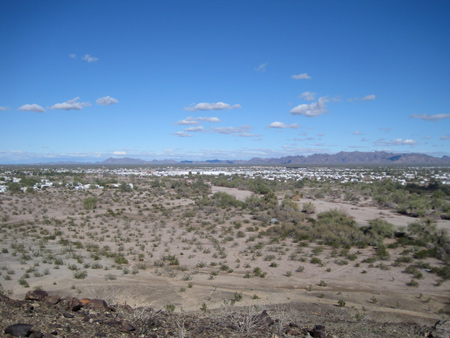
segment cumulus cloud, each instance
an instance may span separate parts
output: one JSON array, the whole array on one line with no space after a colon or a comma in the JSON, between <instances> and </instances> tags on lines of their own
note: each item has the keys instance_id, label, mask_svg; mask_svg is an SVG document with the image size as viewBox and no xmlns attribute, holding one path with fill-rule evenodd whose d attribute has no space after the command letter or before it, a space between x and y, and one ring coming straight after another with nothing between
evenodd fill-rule
<instances>
[{"instance_id":1,"label":"cumulus cloud","mask_svg":"<svg viewBox=\"0 0 450 338\"><path fill-rule=\"evenodd\" d=\"M79 102L77 101L81 98L77 97L75 98L62 103L58 103L50 107L51 109L55 109L66 110L66 111L71 110L80 110L91 105L89 102Z\"/></svg>"},{"instance_id":2,"label":"cumulus cloud","mask_svg":"<svg viewBox=\"0 0 450 338\"><path fill-rule=\"evenodd\" d=\"M115 151L114 150L113 155L125 155L128 153L124 151Z\"/></svg>"},{"instance_id":3,"label":"cumulus cloud","mask_svg":"<svg viewBox=\"0 0 450 338\"><path fill-rule=\"evenodd\" d=\"M204 130L203 126L197 126L195 127L190 127L183 130L186 132L202 132Z\"/></svg>"},{"instance_id":4,"label":"cumulus cloud","mask_svg":"<svg viewBox=\"0 0 450 338\"><path fill-rule=\"evenodd\" d=\"M396 139L387 141L383 139L380 139L376 141L375 142L376 145L389 146L399 146L408 145L413 146L417 144L417 142L411 139L407 139L403 140L402 138L398 138Z\"/></svg>"},{"instance_id":5,"label":"cumulus cloud","mask_svg":"<svg viewBox=\"0 0 450 338\"><path fill-rule=\"evenodd\" d=\"M415 119L423 119L423 120L435 122L439 120L444 119L450 118L450 114L437 114L433 115L421 114L412 114L410 117L410 118Z\"/></svg>"},{"instance_id":6,"label":"cumulus cloud","mask_svg":"<svg viewBox=\"0 0 450 338\"><path fill-rule=\"evenodd\" d=\"M268 125L266 128L273 128L284 129L288 129L292 128L293 129L297 129L301 127L296 123L290 124L284 124L286 123L276 121Z\"/></svg>"},{"instance_id":7,"label":"cumulus cloud","mask_svg":"<svg viewBox=\"0 0 450 338\"><path fill-rule=\"evenodd\" d=\"M105 96L107 97L103 97L96 100L96 103L100 104L104 106L112 105L113 104L117 104L118 102L118 100L109 96Z\"/></svg>"},{"instance_id":8,"label":"cumulus cloud","mask_svg":"<svg viewBox=\"0 0 450 338\"><path fill-rule=\"evenodd\" d=\"M371 100L375 100L376 96L373 94L369 94L371 95L368 95L362 98L361 100L366 101Z\"/></svg>"},{"instance_id":9,"label":"cumulus cloud","mask_svg":"<svg viewBox=\"0 0 450 338\"><path fill-rule=\"evenodd\" d=\"M178 121L174 124L179 125L198 125L200 121L201 122L210 122L217 123L222 121L219 118L215 117L199 117L195 118L191 116L190 116L185 119Z\"/></svg>"},{"instance_id":10,"label":"cumulus cloud","mask_svg":"<svg viewBox=\"0 0 450 338\"><path fill-rule=\"evenodd\" d=\"M69 55L70 58L75 59L76 58L76 54L73 54L73 53Z\"/></svg>"},{"instance_id":11,"label":"cumulus cloud","mask_svg":"<svg viewBox=\"0 0 450 338\"><path fill-rule=\"evenodd\" d=\"M316 102L309 104L302 104L295 107L291 110L290 111L291 114L296 115L303 115L307 117L313 117L321 115L326 112L326 104L324 103L328 102L328 101L327 97L320 97L317 102Z\"/></svg>"},{"instance_id":12,"label":"cumulus cloud","mask_svg":"<svg viewBox=\"0 0 450 338\"><path fill-rule=\"evenodd\" d=\"M315 100L315 97L316 93L308 91L304 92L300 95L300 99L301 98L307 101L311 101Z\"/></svg>"},{"instance_id":13,"label":"cumulus cloud","mask_svg":"<svg viewBox=\"0 0 450 338\"><path fill-rule=\"evenodd\" d=\"M361 132L360 131L356 131L352 134L355 135L360 135Z\"/></svg>"},{"instance_id":14,"label":"cumulus cloud","mask_svg":"<svg viewBox=\"0 0 450 338\"><path fill-rule=\"evenodd\" d=\"M199 103L190 107L184 107L184 110L189 111L196 111L215 110L224 110L240 108L242 107L238 104L232 105L222 102L219 102L215 103Z\"/></svg>"},{"instance_id":15,"label":"cumulus cloud","mask_svg":"<svg viewBox=\"0 0 450 338\"><path fill-rule=\"evenodd\" d=\"M446 134L448 135L445 135L441 137L440 136L440 140L450 140L450 134Z\"/></svg>"},{"instance_id":16,"label":"cumulus cloud","mask_svg":"<svg viewBox=\"0 0 450 338\"><path fill-rule=\"evenodd\" d=\"M297 75L292 75L291 78L296 79L311 79L311 77L306 73L302 73Z\"/></svg>"},{"instance_id":17,"label":"cumulus cloud","mask_svg":"<svg viewBox=\"0 0 450 338\"><path fill-rule=\"evenodd\" d=\"M28 111L38 113L45 112L45 109L41 106L37 104L25 104L18 108L18 110L24 111Z\"/></svg>"},{"instance_id":18,"label":"cumulus cloud","mask_svg":"<svg viewBox=\"0 0 450 338\"><path fill-rule=\"evenodd\" d=\"M173 135L181 137L192 137L192 135L188 133L180 131L181 132L174 132Z\"/></svg>"},{"instance_id":19,"label":"cumulus cloud","mask_svg":"<svg viewBox=\"0 0 450 338\"><path fill-rule=\"evenodd\" d=\"M0 111L5 111L9 110L9 107L4 106L0 106Z\"/></svg>"},{"instance_id":20,"label":"cumulus cloud","mask_svg":"<svg viewBox=\"0 0 450 338\"><path fill-rule=\"evenodd\" d=\"M243 125L245 126L237 127L221 127L213 128L212 127L211 132L216 133L229 135L234 134L241 134L248 133L251 127L247 125Z\"/></svg>"},{"instance_id":21,"label":"cumulus cloud","mask_svg":"<svg viewBox=\"0 0 450 338\"><path fill-rule=\"evenodd\" d=\"M86 55L82 57L82 60L84 60L90 63L97 61L98 61L98 58L92 56L88 54L84 54Z\"/></svg>"},{"instance_id":22,"label":"cumulus cloud","mask_svg":"<svg viewBox=\"0 0 450 338\"><path fill-rule=\"evenodd\" d=\"M257 68L256 66L255 70L261 72L265 72L268 65L267 61L266 63L260 64Z\"/></svg>"}]
</instances>

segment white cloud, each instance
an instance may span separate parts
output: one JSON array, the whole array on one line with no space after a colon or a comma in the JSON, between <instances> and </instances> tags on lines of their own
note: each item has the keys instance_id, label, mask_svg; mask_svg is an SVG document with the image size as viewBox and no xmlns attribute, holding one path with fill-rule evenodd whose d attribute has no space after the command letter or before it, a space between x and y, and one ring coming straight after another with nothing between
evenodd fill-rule
<instances>
[{"instance_id":1,"label":"white cloud","mask_svg":"<svg viewBox=\"0 0 450 338\"><path fill-rule=\"evenodd\" d=\"M215 117L199 117L195 118L191 116L190 116L186 118L186 119L178 121L174 124L179 125L198 125L200 121L201 122L210 122L217 123L222 121L219 118Z\"/></svg>"},{"instance_id":2,"label":"white cloud","mask_svg":"<svg viewBox=\"0 0 450 338\"><path fill-rule=\"evenodd\" d=\"M257 68L256 66L255 70L261 72L265 72L268 65L267 61L266 63L260 64Z\"/></svg>"},{"instance_id":3,"label":"white cloud","mask_svg":"<svg viewBox=\"0 0 450 338\"><path fill-rule=\"evenodd\" d=\"M387 146L399 146L408 145L413 146L417 144L417 142L411 139L407 139L403 140L402 138L398 138L396 139L387 141L383 139L380 139L374 142L376 145Z\"/></svg>"},{"instance_id":4,"label":"white cloud","mask_svg":"<svg viewBox=\"0 0 450 338\"><path fill-rule=\"evenodd\" d=\"M414 114L410 116L410 118L415 119L423 119L423 120L435 122L439 120L444 119L450 118L450 114L437 114L433 115L421 114Z\"/></svg>"},{"instance_id":5,"label":"white cloud","mask_svg":"<svg viewBox=\"0 0 450 338\"><path fill-rule=\"evenodd\" d=\"M290 111L291 114L296 115L303 115L309 117L313 117L321 115L326 112L326 104L324 103L328 102L328 98L326 97L320 97L317 102L309 104L302 104L295 107L291 110Z\"/></svg>"},{"instance_id":6,"label":"white cloud","mask_svg":"<svg viewBox=\"0 0 450 338\"><path fill-rule=\"evenodd\" d=\"M192 137L192 135L188 133L184 132L180 132L182 131L178 132L176 132L172 134L180 137Z\"/></svg>"},{"instance_id":7,"label":"white cloud","mask_svg":"<svg viewBox=\"0 0 450 338\"><path fill-rule=\"evenodd\" d=\"M362 98L361 100L366 101L371 100L375 100L376 96L373 94L369 94L371 95L368 95Z\"/></svg>"},{"instance_id":8,"label":"white cloud","mask_svg":"<svg viewBox=\"0 0 450 338\"><path fill-rule=\"evenodd\" d=\"M128 153L124 151L114 151L113 154L116 155L125 155Z\"/></svg>"},{"instance_id":9,"label":"white cloud","mask_svg":"<svg viewBox=\"0 0 450 338\"><path fill-rule=\"evenodd\" d=\"M301 98L307 101L311 101L315 100L315 97L316 93L308 91L304 92L300 95L300 99Z\"/></svg>"},{"instance_id":10,"label":"white cloud","mask_svg":"<svg viewBox=\"0 0 450 338\"><path fill-rule=\"evenodd\" d=\"M245 133L241 133L237 136L242 137L259 137L262 135L248 133L244 132Z\"/></svg>"},{"instance_id":11,"label":"white cloud","mask_svg":"<svg viewBox=\"0 0 450 338\"><path fill-rule=\"evenodd\" d=\"M212 122L217 123L222 121L219 118L215 117L199 117L194 119L198 121L208 122Z\"/></svg>"},{"instance_id":12,"label":"white cloud","mask_svg":"<svg viewBox=\"0 0 450 338\"><path fill-rule=\"evenodd\" d=\"M190 127L183 130L186 132L202 132L204 130L203 126L197 126L195 127Z\"/></svg>"},{"instance_id":13,"label":"white cloud","mask_svg":"<svg viewBox=\"0 0 450 338\"><path fill-rule=\"evenodd\" d=\"M189 117L183 120L178 121L174 124L179 125L198 125L199 123L198 121L192 118L193 119L189 119Z\"/></svg>"},{"instance_id":14,"label":"white cloud","mask_svg":"<svg viewBox=\"0 0 450 338\"><path fill-rule=\"evenodd\" d=\"M82 60L84 60L90 63L97 61L98 61L98 58L92 56L88 54L84 54L86 55L82 57Z\"/></svg>"},{"instance_id":15,"label":"white cloud","mask_svg":"<svg viewBox=\"0 0 450 338\"><path fill-rule=\"evenodd\" d=\"M67 101L63 103L58 103L49 108L53 109L70 110L80 110L84 108L85 107L89 107L91 104L88 102L76 102L81 98L77 97L75 98Z\"/></svg>"},{"instance_id":16,"label":"white cloud","mask_svg":"<svg viewBox=\"0 0 450 338\"><path fill-rule=\"evenodd\" d=\"M276 121L268 125L266 128L270 128L287 129L297 129L301 127L296 123L291 124L289 125L282 122L280 122Z\"/></svg>"},{"instance_id":17,"label":"white cloud","mask_svg":"<svg viewBox=\"0 0 450 338\"><path fill-rule=\"evenodd\" d=\"M242 107L238 104L232 105L222 102L219 102L215 103L199 103L190 107L184 107L184 110L189 111L197 111L214 110L218 110L233 109L240 108Z\"/></svg>"},{"instance_id":18,"label":"white cloud","mask_svg":"<svg viewBox=\"0 0 450 338\"><path fill-rule=\"evenodd\" d=\"M291 78L296 79L311 79L311 77L306 73L301 73L303 74L293 75L292 74Z\"/></svg>"},{"instance_id":19,"label":"white cloud","mask_svg":"<svg viewBox=\"0 0 450 338\"><path fill-rule=\"evenodd\" d=\"M69 55L70 58L75 59L76 58L76 54L73 54L73 53Z\"/></svg>"},{"instance_id":20,"label":"white cloud","mask_svg":"<svg viewBox=\"0 0 450 338\"><path fill-rule=\"evenodd\" d=\"M352 134L355 135L360 135L361 132L360 131L356 131Z\"/></svg>"},{"instance_id":21,"label":"white cloud","mask_svg":"<svg viewBox=\"0 0 450 338\"><path fill-rule=\"evenodd\" d=\"M234 134L243 134L247 133L250 129L251 127L247 125L243 125L245 126L237 127L221 127L213 128L210 130L214 133L227 134L227 135Z\"/></svg>"},{"instance_id":22,"label":"white cloud","mask_svg":"<svg viewBox=\"0 0 450 338\"><path fill-rule=\"evenodd\" d=\"M5 111L9 110L9 107L4 106L0 106L0 111Z\"/></svg>"},{"instance_id":23,"label":"white cloud","mask_svg":"<svg viewBox=\"0 0 450 338\"><path fill-rule=\"evenodd\" d=\"M351 98L347 99L348 102L359 101L364 101L375 100L376 96L373 94L369 94L371 95L368 95L362 98L358 97Z\"/></svg>"},{"instance_id":24,"label":"white cloud","mask_svg":"<svg viewBox=\"0 0 450 338\"><path fill-rule=\"evenodd\" d=\"M100 104L104 106L110 105L118 103L118 100L109 96L105 96L107 97L103 97L96 100L96 103Z\"/></svg>"},{"instance_id":25,"label":"white cloud","mask_svg":"<svg viewBox=\"0 0 450 338\"><path fill-rule=\"evenodd\" d=\"M446 134L448 135L445 135L441 137L440 136L440 140L450 140L450 134Z\"/></svg>"},{"instance_id":26,"label":"white cloud","mask_svg":"<svg viewBox=\"0 0 450 338\"><path fill-rule=\"evenodd\" d=\"M42 106L35 104L25 104L18 108L18 110L25 111L29 111L37 113L45 112L45 110Z\"/></svg>"}]
</instances>

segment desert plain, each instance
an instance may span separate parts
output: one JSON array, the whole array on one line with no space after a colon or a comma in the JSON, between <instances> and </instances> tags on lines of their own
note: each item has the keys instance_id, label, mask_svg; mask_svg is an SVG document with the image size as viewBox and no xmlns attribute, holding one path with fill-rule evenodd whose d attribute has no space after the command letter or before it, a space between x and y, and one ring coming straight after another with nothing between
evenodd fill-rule
<instances>
[{"instance_id":1,"label":"desert plain","mask_svg":"<svg viewBox=\"0 0 450 338\"><path fill-rule=\"evenodd\" d=\"M132 177L121 177L116 185L93 186L89 189L77 190L63 185L33 192L0 193L0 282L4 292L15 298L23 298L29 290L40 289L63 296L80 296L104 299L110 303L128 304L134 307L145 306L178 312L213 311L225 306L266 308L295 304L312 310L321 305L344 311L346 316L358 321L367 320L394 322L412 322L429 325L450 315L450 282L445 275L446 262L431 255L417 257L417 253L432 249L432 244L421 247L412 241L398 242L398 235L382 238L383 254L378 245L346 245L344 241L331 246L325 238L313 238L288 230L301 225L305 229L316 227L322 215L327 212L355 227L370 229L371 220L385 220L399 232L405 232L410 223L425 222L425 218L412 217L373 203L370 197L361 197L350 201L335 193L332 197L314 193L314 188L285 186L272 191L270 196L244 189L219 186L217 181L195 176L158 179ZM450 228L450 220L436 217L432 221L434 231L443 236ZM84 177L86 181L99 182L97 177ZM354 236L353 231L341 236Z\"/></svg>"}]
</instances>

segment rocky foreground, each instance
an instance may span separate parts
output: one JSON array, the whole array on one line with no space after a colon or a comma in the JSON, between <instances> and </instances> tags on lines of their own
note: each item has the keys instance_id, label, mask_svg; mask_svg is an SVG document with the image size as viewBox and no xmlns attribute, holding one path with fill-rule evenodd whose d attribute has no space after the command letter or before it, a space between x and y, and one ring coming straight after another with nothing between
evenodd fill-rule
<instances>
[{"instance_id":1,"label":"rocky foreground","mask_svg":"<svg viewBox=\"0 0 450 338\"><path fill-rule=\"evenodd\" d=\"M61 298L57 295L50 295L44 290L35 290L27 293L25 300L14 300L0 293L0 328L3 337L64 337L68 338L83 337L199 337L265 337L269 338L284 337L319 337L323 338L364 337L419 337L450 338L450 321L440 321L433 327L420 325L413 323L382 323L363 320L347 320L345 316L334 313L332 309L311 309L314 311L304 311L296 318L281 315L276 309L258 310L253 308L241 309L233 307L225 311L210 313L206 311L195 313L175 313L144 307L134 309L126 305L109 305L103 300L97 299Z\"/></svg>"}]
</instances>

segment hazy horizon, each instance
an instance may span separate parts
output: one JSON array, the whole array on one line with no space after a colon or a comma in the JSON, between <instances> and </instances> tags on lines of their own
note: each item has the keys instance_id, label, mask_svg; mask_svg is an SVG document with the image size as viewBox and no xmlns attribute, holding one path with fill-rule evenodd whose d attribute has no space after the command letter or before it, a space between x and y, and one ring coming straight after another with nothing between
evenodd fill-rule
<instances>
[{"instance_id":1,"label":"hazy horizon","mask_svg":"<svg viewBox=\"0 0 450 338\"><path fill-rule=\"evenodd\" d=\"M0 138L0 163L13 164L66 161L101 161L110 157L126 157L147 160L247 160L255 157L272 158L319 153L333 154L343 151L421 153L437 157L450 154L450 113L448 99L450 88L449 1L392 1L388 2L332 1L313 2L301 1L167 1L161 2L127 1L27 2L0 2L0 75L0 112L3 128Z\"/></svg>"}]
</instances>

